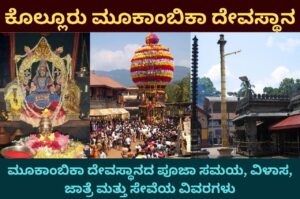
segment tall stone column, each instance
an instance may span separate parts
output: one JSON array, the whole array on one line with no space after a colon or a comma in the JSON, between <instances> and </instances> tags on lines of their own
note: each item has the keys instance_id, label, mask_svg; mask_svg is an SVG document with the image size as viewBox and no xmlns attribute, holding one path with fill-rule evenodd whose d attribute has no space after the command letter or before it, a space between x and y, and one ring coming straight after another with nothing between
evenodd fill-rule
<instances>
[{"instance_id":1,"label":"tall stone column","mask_svg":"<svg viewBox=\"0 0 300 199\"><path fill-rule=\"evenodd\" d=\"M197 109L196 111L197 105L197 97L198 91L197 93L198 77L198 40L196 36L193 38L192 51L192 57L191 76L192 105L191 108L192 108L191 127L191 149L192 151L196 151L201 150L201 146L199 142L200 141L201 143L201 124L199 124L197 116Z\"/></svg>"},{"instance_id":2,"label":"tall stone column","mask_svg":"<svg viewBox=\"0 0 300 199\"><path fill-rule=\"evenodd\" d=\"M222 146L226 147L229 146L228 141L228 128L227 113L226 94L226 83L225 64L225 60L224 49L226 42L226 41L223 34L221 34L218 43L220 46L220 51L221 69L221 120L222 138Z\"/></svg>"}]
</instances>

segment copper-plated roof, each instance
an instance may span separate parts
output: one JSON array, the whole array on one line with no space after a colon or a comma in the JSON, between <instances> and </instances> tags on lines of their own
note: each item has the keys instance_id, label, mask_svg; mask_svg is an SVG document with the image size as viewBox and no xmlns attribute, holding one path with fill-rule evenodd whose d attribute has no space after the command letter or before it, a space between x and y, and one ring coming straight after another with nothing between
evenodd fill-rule
<instances>
[{"instance_id":1,"label":"copper-plated roof","mask_svg":"<svg viewBox=\"0 0 300 199\"><path fill-rule=\"evenodd\" d=\"M98 76L95 74L91 73L90 76L90 86L93 87L107 87L117 89L125 89L127 88L120 83L114 80L109 77L105 76Z\"/></svg>"},{"instance_id":2,"label":"copper-plated roof","mask_svg":"<svg viewBox=\"0 0 300 199\"><path fill-rule=\"evenodd\" d=\"M300 128L300 115L294 115L292 116L291 116L279 122L271 127L271 130L280 130L289 129Z\"/></svg>"}]
</instances>

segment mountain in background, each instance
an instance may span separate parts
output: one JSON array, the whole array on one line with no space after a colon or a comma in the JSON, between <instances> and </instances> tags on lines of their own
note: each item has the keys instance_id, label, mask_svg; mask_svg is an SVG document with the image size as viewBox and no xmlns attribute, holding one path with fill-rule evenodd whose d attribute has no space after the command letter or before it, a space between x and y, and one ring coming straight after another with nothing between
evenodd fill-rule
<instances>
[{"instance_id":1,"label":"mountain in background","mask_svg":"<svg viewBox=\"0 0 300 199\"><path fill-rule=\"evenodd\" d=\"M125 69L116 69L118 70L107 71L103 71L101 70L95 71L96 74L100 76L106 76L110 77L114 80L117 81L125 86L134 86L134 84L131 79L130 72L129 70ZM173 78L172 82L183 79L185 77L190 74L190 68L185 67L181 66L175 66L175 69Z\"/></svg>"}]
</instances>

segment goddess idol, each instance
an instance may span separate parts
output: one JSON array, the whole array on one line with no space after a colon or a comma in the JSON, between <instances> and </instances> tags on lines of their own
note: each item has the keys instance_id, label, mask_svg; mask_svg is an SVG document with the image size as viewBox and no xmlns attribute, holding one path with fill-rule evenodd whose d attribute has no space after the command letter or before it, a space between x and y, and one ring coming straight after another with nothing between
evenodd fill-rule
<instances>
[{"instance_id":1,"label":"goddess idol","mask_svg":"<svg viewBox=\"0 0 300 199\"><path fill-rule=\"evenodd\" d=\"M40 113L46 108L47 108L52 111L55 111L56 107L58 106L60 97L57 93L58 91L59 93L60 85L57 83L55 86L50 76L48 71L49 67L47 62L45 60L41 60L39 64L37 69L36 74L31 83L30 87L28 86L28 82L24 84L24 86L30 94L26 97L26 101L28 105L29 106L34 110Z\"/></svg>"},{"instance_id":2,"label":"goddess idol","mask_svg":"<svg viewBox=\"0 0 300 199\"><path fill-rule=\"evenodd\" d=\"M16 79L7 85L5 89L6 109L8 113L8 120L12 121L16 121L20 120L30 124L34 127L38 127L43 116L43 110L49 110L49 118L53 127L61 125L70 120L75 120L79 119L80 90L71 72L71 57L68 53L64 58L60 56L63 51L63 47L59 47L53 51L46 38L42 37L36 46L31 49L25 45L24 49L26 53L25 55L15 55L16 71ZM19 101L18 106L16 107L15 103Z\"/></svg>"}]
</instances>

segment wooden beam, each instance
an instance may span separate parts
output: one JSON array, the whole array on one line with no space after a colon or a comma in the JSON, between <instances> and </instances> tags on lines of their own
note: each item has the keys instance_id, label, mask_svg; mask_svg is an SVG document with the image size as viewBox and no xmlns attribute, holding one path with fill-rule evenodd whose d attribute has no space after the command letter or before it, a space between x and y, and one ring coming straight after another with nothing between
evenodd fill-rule
<instances>
[{"instance_id":1,"label":"wooden beam","mask_svg":"<svg viewBox=\"0 0 300 199\"><path fill-rule=\"evenodd\" d=\"M16 71L14 58L15 54L15 33L9 33L10 39L10 76L11 80L15 79Z\"/></svg>"},{"instance_id":2,"label":"wooden beam","mask_svg":"<svg viewBox=\"0 0 300 199\"><path fill-rule=\"evenodd\" d=\"M77 62L78 52L79 43L80 33L77 32L75 33L74 34L73 50L72 55L72 65L71 63L72 69L72 77L74 80L75 76Z\"/></svg>"}]
</instances>

